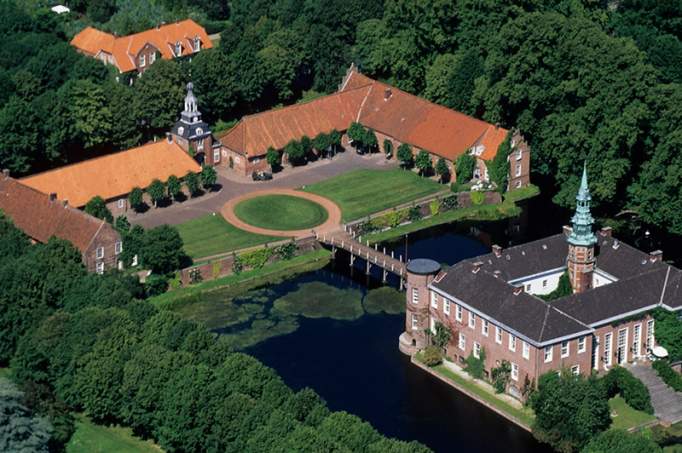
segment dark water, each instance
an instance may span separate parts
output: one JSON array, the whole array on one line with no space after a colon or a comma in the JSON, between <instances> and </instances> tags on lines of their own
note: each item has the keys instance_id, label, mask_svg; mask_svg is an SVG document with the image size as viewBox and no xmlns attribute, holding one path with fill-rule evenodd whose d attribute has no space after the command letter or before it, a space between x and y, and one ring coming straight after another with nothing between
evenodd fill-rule
<instances>
[{"instance_id":1,"label":"dark water","mask_svg":"<svg viewBox=\"0 0 682 453\"><path fill-rule=\"evenodd\" d=\"M506 452L549 451L547 447L536 442L530 434L411 364L408 357L399 352L397 344L404 325L404 315L366 315L354 321L300 318L300 328L293 333L269 339L245 351L278 371L288 385L296 389L311 387L325 399L332 410L345 410L366 420L385 435L406 440L418 440L438 452L458 451L471 452ZM450 264L485 252L489 249L476 239L450 231L446 228L410 238L407 244L410 257L426 256ZM377 278L365 276L362 261L352 272L348 265L348 257L341 254L333 263L321 271L304 275L268 289L278 293L290 291L300 283L319 281L342 288L355 287L365 291L380 284ZM402 254L406 243L402 240L390 245Z\"/></svg>"}]
</instances>

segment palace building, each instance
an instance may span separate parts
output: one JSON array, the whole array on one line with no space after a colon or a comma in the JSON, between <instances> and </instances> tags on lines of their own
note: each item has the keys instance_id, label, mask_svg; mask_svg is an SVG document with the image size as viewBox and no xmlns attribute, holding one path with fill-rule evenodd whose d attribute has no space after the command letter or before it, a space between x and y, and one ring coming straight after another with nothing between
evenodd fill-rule
<instances>
[{"instance_id":1,"label":"palace building","mask_svg":"<svg viewBox=\"0 0 682 453\"><path fill-rule=\"evenodd\" d=\"M540 375L552 370L586 374L605 371L616 365L648 360L655 345L653 310L659 308L675 312L682 310L682 270L663 262L661 251L645 253L622 242L613 236L610 227L594 233L587 174L584 169L571 227L564 227L563 233L506 249L494 245L491 253L462 261L447 269L432 260L418 259L408 263L405 333L401 335L399 345L403 352L413 354L428 345L430 334L440 322L451 334L444 356L460 365L471 355L479 358L484 350L486 377L505 360L510 365L511 377L507 392L518 398L523 398L523 390L537 381ZM557 289L562 278L571 281L568 293L553 300L542 299Z\"/></svg>"}]
</instances>

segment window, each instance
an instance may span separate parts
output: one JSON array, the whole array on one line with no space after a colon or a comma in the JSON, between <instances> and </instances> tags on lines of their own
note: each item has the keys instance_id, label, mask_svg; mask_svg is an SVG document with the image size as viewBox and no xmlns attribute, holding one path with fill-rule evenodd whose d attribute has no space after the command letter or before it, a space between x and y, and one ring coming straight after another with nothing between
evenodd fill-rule
<instances>
[{"instance_id":1,"label":"window","mask_svg":"<svg viewBox=\"0 0 682 453\"><path fill-rule=\"evenodd\" d=\"M180 42L178 41L175 45L175 55L177 56L181 56L182 54L182 46Z\"/></svg>"},{"instance_id":2,"label":"window","mask_svg":"<svg viewBox=\"0 0 682 453\"><path fill-rule=\"evenodd\" d=\"M197 151L202 152L204 149L204 143L202 139L201 141L197 142Z\"/></svg>"},{"instance_id":3,"label":"window","mask_svg":"<svg viewBox=\"0 0 682 453\"><path fill-rule=\"evenodd\" d=\"M575 365L571 367L571 373L576 376L580 374L580 369L579 365Z\"/></svg>"},{"instance_id":4,"label":"window","mask_svg":"<svg viewBox=\"0 0 682 453\"><path fill-rule=\"evenodd\" d=\"M604 337L604 362L606 366L610 366L612 362L611 352L612 342L612 333L607 333Z\"/></svg>"},{"instance_id":5,"label":"window","mask_svg":"<svg viewBox=\"0 0 682 453\"><path fill-rule=\"evenodd\" d=\"M140 67L144 67L146 63L146 58L144 54L141 54L139 57L139 65Z\"/></svg>"},{"instance_id":6,"label":"window","mask_svg":"<svg viewBox=\"0 0 682 453\"><path fill-rule=\"evenodd\" d=\"M570 353L570 349L569 342L567 341L563 341L561 344L561 357L564 358L568 357Z\"/></svg>"},{"instance_id":7,"label":"window","mask_svg":"<svg viewBox=\"0 0 682 453\"><path fill-rule=\"evenodd\" d=\"M530 352L530 348L529 344L525 341L523 341L522 350L522 355L524 359L528 360L529 358Z\"/></svg>"},{"instance_id":8,"label":"window","mask_svg":"<svg viewBox=\"0 0 682 453\"><path fill-rule=\"evenodd\" d=\"M482 320L482 334L487 337L489 332L489 324L487 320Z\"/></svg>"},{"instance_id":9,"label":"window","mask_svg":"<svg viewBox=\"0 0 682 453\"><path fill-rule=\"evenodd\" d=\"M654 341L655 343L654 330L654 320L652 319L647 321L647 326L646 347L647 351L650 351L655 346Z\"/></svg>"},{"instance_id":10,"label":"window","mask_svg":"<svg viewBox=\"0 0 682 453\"><path fill-rule=\"evenodd\" d=\"M521 164L516 164L516 168L515 175L517 177L521 176L522 168Z\"/></svg>"},{"instance_id":11,"label":"window","mask_svg":"<svg viewBox=\"0 0 682 453\"><path fill-rule=\"evenodd\" d=\"M511 365L511 377L514 381L518 381L519 377L519 368L517 364L512 362Z\"/></svg>"},{"instance_id":12,"label":"window","mask_svg":"<svg viewBox=\"0 0 682 453\"><path fill-rule=\"evenodd\" d=\"M419 293L417 288L413 288L412 291L412 303L414 304L418 304L419 300Z\"/></svg>"},{"instance_id":13,"label":"window","mask_svg":"<svg viewBox=\"0 0 682 453\"><path fill-rule=\"evenodd\" d=\"M461 333L459 333L458 346L460 350L464 351L466 346L466 341L465 336Z\"/></svg>"},{"instance_id":14,"label":"window","mask_svg":"<svg viewBox=\"0 0 682 453\"><path fill-rule=\"evenodd\" d=\"M475 358L480 358L480 354L481 348L480 344L474 341L473 354Z\"/></svg>"},{"instance_id":15,"label":"window","mask_svg":"<svg viewBox=\"0 0 682 453\"><path fill-rule=\"evenodd\" d=\"M448 300L444 299L443 302L443 312L447 315L451 314L450 313L450 303Z\"/></svg>"},{"instance_id":16,"label":"window","mask_svg":"<svg viewBox=\"0 0 682 453\"><path fill-rule=\"evenodd\" d=\"M520 148L516 150L516 160L521 160L522 158L522 149Z\"/></svg>"},{"instance_id":17,"label":"window","mask_svg":"<svg viewBox=\"0 0 682 453\"><path fill-rule=\"evenodd\" d=\"M151 64L155 61L156 57L156 52L154 52L149 55L149 64Z\"/></svg>"},{"instance_id":18,"label":"window","mask_svg":"<svg viewBox=\"0 0 682 453\"><path fill-rule=\"evenodd\" d=\"M220 150L218 149L214 149L213 156L213 162L216 163L220 162Z\"/></svg>"},{"instance_id":19,"label":"window","mask_svg":"<svg viewBox=\"0 0 682 453\"><path fill-rule=\"evenodd\" d=\"M495 338L496 343L501 344L502 342L502 333L501 329L497 326L495 326L496 336L496 340Z\"/></svg>"},{"instance_id":20,"label":"window","mask_svg":"<svg viewBox=\"0 0 682 453\"><path fill-rule=\"evenodd\" d=\"M103 274L104 272L104 263L102 262L98 262L96 265L96 272L99 274Z\"/></svg>"},{"instance_id":21,"label":"window","mask_svg":"<svg viewBox=\"0 0 682 453\"><path fill-rule=\"evenodd\" d=\"M121 253L122 251L122 243L121 241L117 241L116 243L115 241L115 254L117 255Z\"/></svg>"},{"instance_id":22,"label":"window","mask_svg":"<svg viewBox=\"0 0 682 453\"><path fill-rule=\"evenodd\" d=\"M122 198L117 201L117 207L120 209L125 209L126 204L126 200Z\"/></svg>"},{"instance_id":23,"label":"window","mask_svg":"<svg viewBox=\"0 0 682 453\"><path fill-rule=\"evenodd\" d=\"M436 293L432 291L431 294L431 307L437 309L438 307L437 299L437 295Z\"/></svg>"},{"instance_id":24,"label":"window","mask_svg":"<svg viewBox=\"0 0 682 453\"><path fill-rule=\"evenodd\" d=\"M521 188L522 184L522 181L521 180L517 180L515 184L516 189L517 188Z\"/></svg>"},{"instance_id":25,"label":"window","mask_svg":"<svg viewBox=\"0 0 682 453\"><path fill-rule=\"evenodd\" d=\"M101 247L101 246L96 249L96 258L98 259L102 259L104 256L104 247Z\"/></svg>"},{"instance_id":26,"label":"window","mask_svg":"<svg viewBox=\"0 0 682 453\"><path fill-rule=\"evenodd\" d=\"M201 48L201 41L199 37L198 36L194 38L194 51L196 52L200 50Z\"/></svg>"},{"instance_id":27,"label":"window","mask_svg":"<svg viewBox=\"0 0 682 453\"><path fill-rule=\"evenodd\" d=\"M516 349L516 338L514 335L510 334L509 335L509 344L508 346L510 351L515 351Z\"/></svg>"},{"instance_id":28,"label":"window","mask_svg":"<svg viewBox=\"0 0 682 453\"><path fill-rule=\"evenodd\" d=\"M469 315L468 322L468 326L471 328L475 328L476 320L476 315L472 312L470 310Z\"/></svg>"},{"instance_id":29,"label":"window","mask_svg":"<svg viewBox=\"0 0 682 453\"><path fill-rule=\"evenodd\" d=\"M526 284L526 292L530 292L531 288L531 284Z\"/></svg>"},{"instance_id":30,"label":"window","mask_svg":"<svg viewBox=\"0 0 682 453\"><path fill-rule=\"evenodd\" d=\"M641 324L638 324L634 326L633 335L633 346L632 346L635 358L640 356L641 342Z\"/></svg>"},{"instance_id":31,"label":"window","mask_svg":"<svg viewBox=\"0 0 682 453\"><path fill-rule=\"evenodd\" d=\"M552 346L546 346L544 349L544 362L547 363L552 361L553 355L553 350Z\"/></svg>"},{"instance_id":32,"label":"window","mask_svg":"<svg viewBox=\"0 0 682 453\"><path fill-rule=\"evenodd\" d=\"M416 314L412 314L412 330L418 330L419 326L418 325L418 318Z\"/></svg>"},{"instance_id":33,"label":"window","mask_svg":"<svg viewBox=\"0 0 682 453\"><path fill-rule=\"evenodd\" d=\"M462 308L460 305L456 305L456 320L460 322L462 321Z\"/></svg>"},{"instance_id":34,"label":"window","mask_svg":"<svg viewBox=\"0 0 682 453\"><path fill-rule=\"evenodd\" d=\"M542 282L542 286L544 289L547 285L547 280L543 280Z\"/></svg>"},{"instance_id":35,"label":"window","mask_svg":"<svg viewBox=\"0 0 682 453\"><path fill-rule=\"evenodd\" d=\"M578 339L578 353L584 353L586 350L586 337L582 337Z\"/></svg>"}]
</instances>

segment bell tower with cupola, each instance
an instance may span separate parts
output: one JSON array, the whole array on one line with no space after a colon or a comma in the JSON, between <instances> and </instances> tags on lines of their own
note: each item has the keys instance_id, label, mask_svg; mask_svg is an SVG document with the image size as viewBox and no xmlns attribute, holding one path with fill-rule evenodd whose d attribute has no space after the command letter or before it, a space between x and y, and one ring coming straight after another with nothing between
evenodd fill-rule
<instances>
[{"instance_id":1,"label":"bell tower with cupola","mask_svg":"<svg viewBox=\"0 0 682 453\"><path fill-rule=\"evenodd\" d=\"M219 141L214 145L212 133L207 123L203 122L201 113L198 108L198 102L196 97L193 92L193 84L190 82L186 85L187 91L184 102L184 109L181 113L180 118L173 127L170 135L181 147L191 154L200 164L215 165L219 163L220 159L220 154Z\"/></svg>"},{"instance_id":2,"label":"bell tower with cupola","mask_svg":"<svg viewBox=\"0 0 682 453\"><path fill-rule=\"evenodd\" d=\"M572 288L575 293L580 293L592 288L593 273L595 268L595 246L597 239L593 231L594 220L590 211L591 197L588 186L586 166L584 166L580 187L576 198L577 204L575 213L572 219L572 229L568 237L568 249L567 266Z\"/></svg>"}]
</instances>

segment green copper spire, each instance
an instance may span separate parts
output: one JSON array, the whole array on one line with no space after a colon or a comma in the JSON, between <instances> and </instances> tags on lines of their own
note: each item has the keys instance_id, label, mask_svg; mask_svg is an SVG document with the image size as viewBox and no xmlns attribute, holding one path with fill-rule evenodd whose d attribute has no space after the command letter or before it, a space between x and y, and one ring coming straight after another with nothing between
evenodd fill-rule
<instances>
[{"instance_id":1,"label":"green copper spire","mask_svg":"<svg viewBox=\"0 0 682 453\"><path fill-rule=\"evenodd\" d=\"M591 197L588 186L586 165L585 163L583 171L581 183L576 199L577 203L576 211L572 219L572 231L568 239L570 244L581 246L591 246L597 242L596 235L592 232L592 227L594 220L590 212L590 205Z\"/></svg>"}]
</instances>

